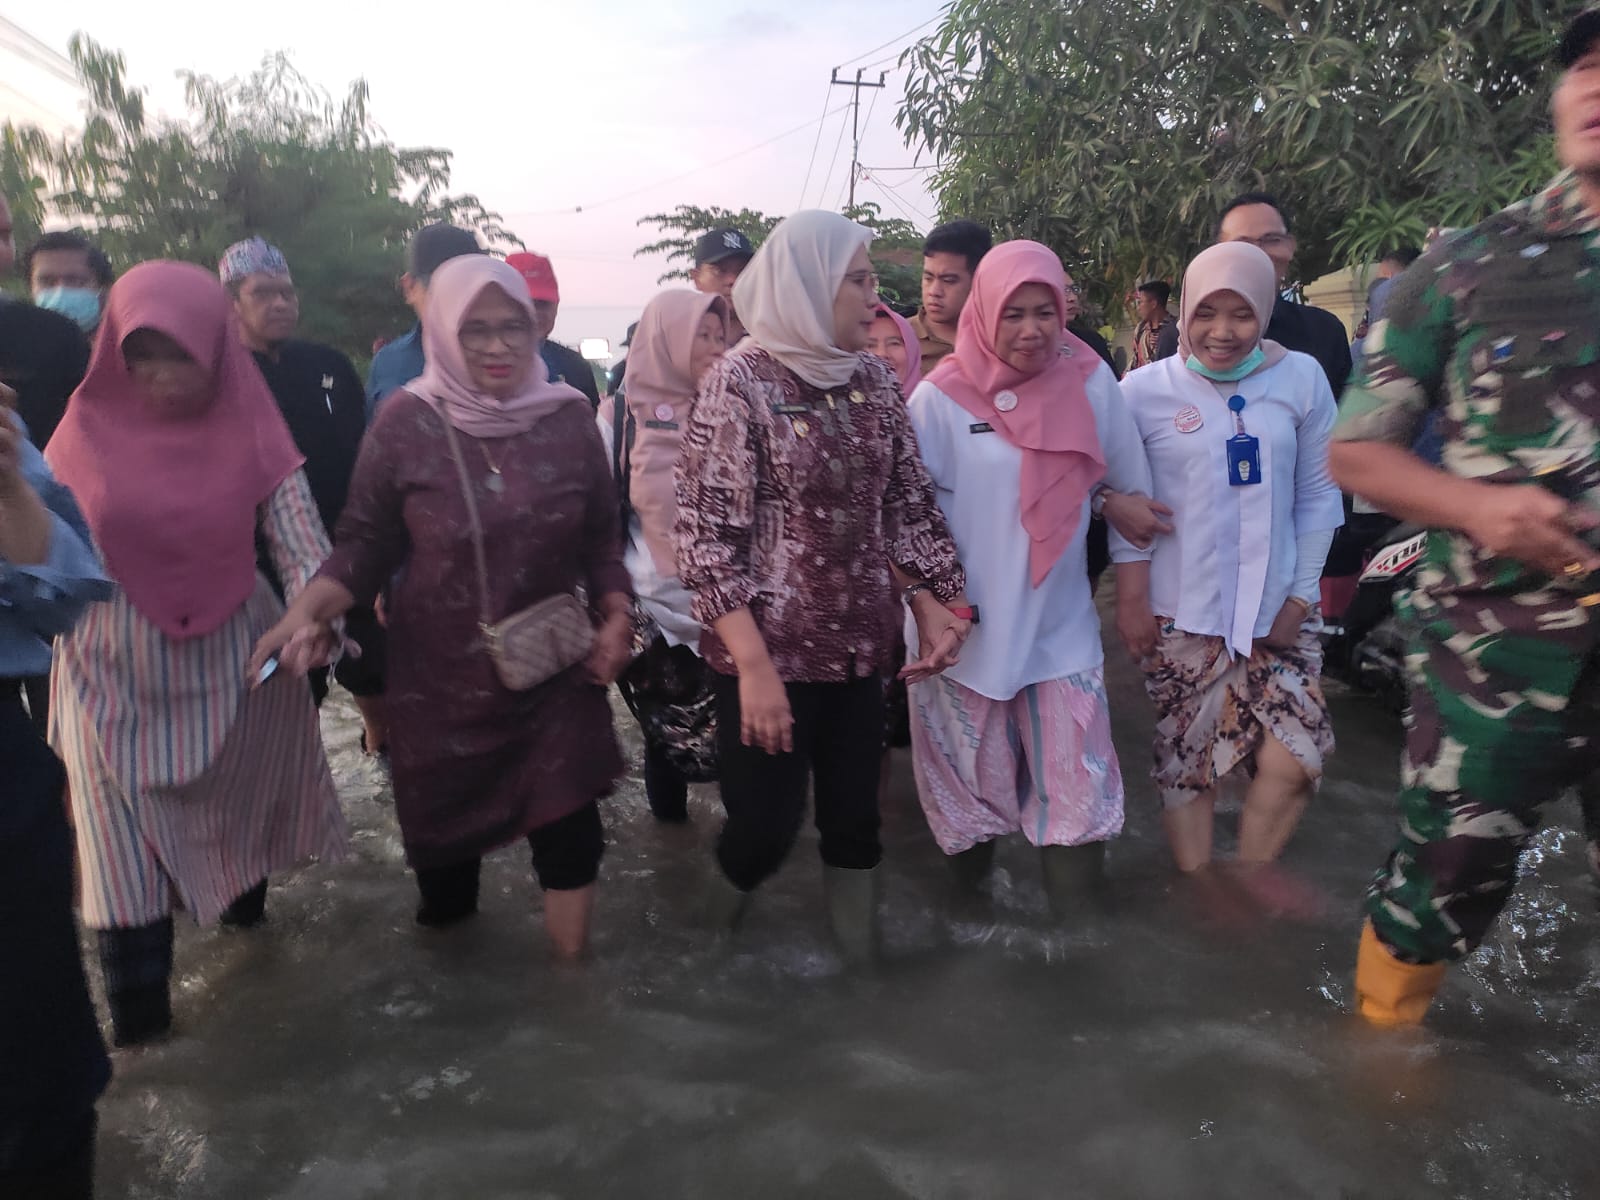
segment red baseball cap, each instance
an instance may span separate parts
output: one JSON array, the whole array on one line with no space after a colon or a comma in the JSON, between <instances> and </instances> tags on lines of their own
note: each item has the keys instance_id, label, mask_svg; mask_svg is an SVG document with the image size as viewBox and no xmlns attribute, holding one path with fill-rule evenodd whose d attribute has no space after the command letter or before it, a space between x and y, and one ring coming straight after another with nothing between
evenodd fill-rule
<instances>
[{"instance_id":1,"label":"red baseball cap","mask_svg":"<svg viewBox=\"0 0 1600 1200\"><path fill-rule=\"evenodd\" d=\"M532 300L539 301L559 302L559 288L552 264L547 257L535 253L524 252L508 255L505 261L522 275Z\"/></svg>"}]
</instances>

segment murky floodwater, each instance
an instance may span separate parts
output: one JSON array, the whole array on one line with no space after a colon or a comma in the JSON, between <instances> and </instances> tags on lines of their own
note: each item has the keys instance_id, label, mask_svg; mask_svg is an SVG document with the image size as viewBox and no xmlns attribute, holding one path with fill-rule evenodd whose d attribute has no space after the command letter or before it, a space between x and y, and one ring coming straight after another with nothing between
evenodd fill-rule
<instances>
[{"instance_id":1,"label":"murky floodwater","mask_svg":"<svg viewBox=\"0 0 1600 1200\"><path fill-rule=\"evenodd\" d=\"M1600 940L1572 804L1552 812L1515 903L1492 942L1452 975L1425 1033L1379 1034L1346 1015L1362 888L1391 840L1397 724L1362 696L1335 699L1341 752L1286 861L1333 897L1331 914L1308 922L1216 922L1203 916L1167 867L1147 779L1148 707L1129 670L1115 661L1109 682L1130 793L1128 830L1112 851L1113 903L1059 930L1047 925L1034 854L1021 842L1002 847L990 905L953 905L942 860L918 812L903 756L886 816L885 968L869 979L843 973L825 935L815 846L809 840L761 897L732 950L717 951L691 924L719 817L712 789L699 789L689 830L654 825L635 774L606 807L610 835L592 965L566 972L548 966L525 852L503 851L487 864L482 916L450 933L420 931L381 772L358 754L353 709L336 696L324 721L356 839L356 861L273 881L267 926L249 933L179 929L176 1038L154 1050L118 1055L116 1079L102 1104L101 1195L138 1200L415 1200L547 1197L1290 1198L1405 1200L1412 1197L1583 1198L1600 1196ZM618 724L636 751L638 735L623 713Z\"/></svg>"}]
</instances>

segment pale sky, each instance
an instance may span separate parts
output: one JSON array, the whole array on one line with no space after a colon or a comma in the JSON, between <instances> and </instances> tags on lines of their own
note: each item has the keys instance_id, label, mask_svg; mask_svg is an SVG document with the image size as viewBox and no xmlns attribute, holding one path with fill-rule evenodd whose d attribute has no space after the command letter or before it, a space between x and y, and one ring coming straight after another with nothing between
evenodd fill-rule
<instances>
[{"instance_id":1,"label":"pale sky","mask_svg":"<svg viewBox=\"0 0 1600 1200\"><path fill-rule=\"evenodd\" d=\"M850 90L827 87L830 69L853 59L843 76L867 62L890 73L886 90L862 93L862 163L890 170L858 185L858 195L927 230L937 212L919 171L905 169L917 161L892 123L905 78L890 55L937 24L900 36L939 15L938 0L882 0L872 6L835 0L705 0L695 5L626 0L537 0L524 4L428 9L415 23L400 19L402 8L290 0L263 7L174 0L151 7L92 0L59 7L0 0L0 15L63 54L77 29L125 55L130 82L146 88L156 108L180 113L183 93L174 72L188 68L221 78L247 73L268 53L284 50L303 73L338 96L356 76L368 80L374 114L397 145L439 145L454 150L452 190L476 195L530 246L552 256L564 296L559 336L620 338L625 318L653 294L662 263L631 257L654 233L636 226L639 217L683 203L755 208L772 213L842 205L850 150L847 110L825 120L808 189L801 195L818 130L817 124L721 165L709 165L848 103ZM0 23L0 117L61 123L77 116L79 96L27 57L14 32Z\"/></svg>"}]
</instances>

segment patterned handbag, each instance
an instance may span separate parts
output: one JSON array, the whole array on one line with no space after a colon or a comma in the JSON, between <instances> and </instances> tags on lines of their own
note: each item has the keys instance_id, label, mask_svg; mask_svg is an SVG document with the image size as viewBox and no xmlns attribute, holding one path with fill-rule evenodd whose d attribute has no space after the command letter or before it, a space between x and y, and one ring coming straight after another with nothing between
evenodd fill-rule
<instances>
[{"instance_id":1,"label":"patterned handbag","mask_svg":"<svg viewBox=\"0 0 1600 1200\"><path fill-rule=\"evenodd\" d=\"M468 516L475 561L480 609L479 629L502 685L513 691L527 691L587 659L595 639L594 625L586 608L571 592L550 596L499 621L494 621L488 609L488 577L482 530L470 477L453 427L444 420L447 441L459 475Z\"/></svg>"}]
</instances>

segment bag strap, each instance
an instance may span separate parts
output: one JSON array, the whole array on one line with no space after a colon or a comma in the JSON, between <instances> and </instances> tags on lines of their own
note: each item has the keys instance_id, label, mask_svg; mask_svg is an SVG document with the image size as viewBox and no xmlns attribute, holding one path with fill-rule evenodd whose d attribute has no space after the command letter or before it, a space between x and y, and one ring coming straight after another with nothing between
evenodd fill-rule
<instances>
[{"instance_id":1,"label":"bag strap","mask_svg":"<svg viewBox=\"0 0 1600 1200\"><path fill-rule=\"evenodd\" d=\"M447 418L441 413L447 443L456 467L467 512L476 568L481 630L487 634L494 625L488 606L489 585L482 529L472 485L456 432Z\"/></svg>"},{"instance_id":2,"label":"bag strap","mask_svg":"<svg viewBox=\"0 0 1600 1200\"><path fill-rule=\"evenodd\" d=\"M631 503L631 451L636 433L636 422L628 408L624 388L619 388L613 397L613 419L612 464L618 499L620 522L623 537L626 542L633 509Z\"/></svg>"}]
</instances>

